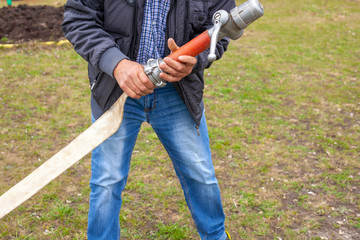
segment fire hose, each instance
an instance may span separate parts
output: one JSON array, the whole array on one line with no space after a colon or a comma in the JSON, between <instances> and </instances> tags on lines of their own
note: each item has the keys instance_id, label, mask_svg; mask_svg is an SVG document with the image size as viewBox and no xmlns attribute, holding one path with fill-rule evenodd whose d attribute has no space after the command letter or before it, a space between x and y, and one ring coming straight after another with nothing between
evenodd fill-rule
<instances>
[{"instance_id":1,"label":"fire hose","mask_svg":"<svg viewBox=\"0 0 360 240\"><path fill-rule=\"evenodd\" d=\"M121 124L123 115L124 106L127 96L124 92L117 101L113 104L111 108L107 111L87 129L65 147L45 162L26 177L6 192L0 198L0 219L9 213L35 194L53 180L81 159L117 131ZM211 62L216 60L215 49L217 41L225 37L235 40L241 37L245 28L264 14L263 8L261 4L258 0L249 0L239 6L232 9L229 13L223 10L219 10L214 14L212 19L214 26L201 34L167 56L177 61L179 56L184 55L195 56L210 48L208 59ZM144 66L144 71L155 86L160 87L165 86L166 82L159 75L162 71L159 66L163 60L161 59L150 59Z\"/></svg>"}]
</instances>

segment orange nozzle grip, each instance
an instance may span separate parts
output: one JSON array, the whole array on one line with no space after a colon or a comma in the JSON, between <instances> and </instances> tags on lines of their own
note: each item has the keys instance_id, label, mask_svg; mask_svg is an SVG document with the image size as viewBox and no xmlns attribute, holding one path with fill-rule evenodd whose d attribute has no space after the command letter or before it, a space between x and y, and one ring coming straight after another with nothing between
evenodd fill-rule
<instances>
[{"instance_id":1,"label":"orange nozzle grip","mask_svg":"<svg viewBox=\"0 0 360 240\"><path fill-rule=\"evenodd\" d=\"M184 55L191 56L195 57L196 56L210 47L211 38L210 37L207 30L201 34L196 37L170 54L168 57L176 61L180 61L178 59L179 56Z\"/></svg>"}]
</instances>

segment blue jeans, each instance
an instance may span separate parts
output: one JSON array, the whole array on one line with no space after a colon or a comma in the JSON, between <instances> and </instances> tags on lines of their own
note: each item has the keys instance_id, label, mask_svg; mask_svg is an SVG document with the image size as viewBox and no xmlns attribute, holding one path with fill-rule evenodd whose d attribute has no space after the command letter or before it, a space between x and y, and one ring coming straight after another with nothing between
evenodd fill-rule
<instances>
[{"instance_id":1,"label":"blue jeans","mask_svg":"<svg viewBox=\"0 0 360 240\"><path fill-rule=\"evenodd\" d=\"M198 132L194 121L175 89L170 83L163 88L158 88L151 94L143 97L138 100L128 98L125 105L123 121L118 131L99 146L93 150L91 168L92 174L90 182L91 191L90 196L90 206L88 220L88 240L98 239L111 240L120 238L119 214L122 201L121 194L125 187L129 171L131 156L141 125L145 121L150 124L167 151L172 161L174 168L179 179L189 208L201 238L209 240L224 240L226 237L224 225L224 216L218 183L215 175L210 151L208 134L205 116L203 116Z\"/></svg>"}]
</instances>

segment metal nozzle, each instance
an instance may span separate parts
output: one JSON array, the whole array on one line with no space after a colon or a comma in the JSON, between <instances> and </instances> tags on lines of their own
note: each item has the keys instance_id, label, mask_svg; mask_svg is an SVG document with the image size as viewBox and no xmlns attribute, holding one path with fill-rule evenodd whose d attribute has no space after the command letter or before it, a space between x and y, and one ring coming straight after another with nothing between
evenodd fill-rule
<instances>
[{"instance_id":1,"label":"metal nozzle","mask_svg":"<svg viewBox=\"0 0 360 240\"><path fill-rule=\"evenodd\" d=\"M213 19L214 26L208 31L211 38L210 52L207 59L211 62L216 60L215 50L216 42L224 37L228 37L233 40L239 39L243 34L243 30L250 24L259 18L264 14L263 6L261 4L258 0L248 0L248 1L239 6L232 9L228 15L224 10L220 10L214 14Z\"/></svg>"},{"instance_id":2,"label":"metal nozzle","mask_svg":"<svg viewBox=\"0 0 360 240\"><path fill-rule=\"evenodd\" d=\"M249 0L243 4L231 10L230 14L235 23L237 24L240 29L244 29L245 28L250 24L259 18L264 15L264 11L263 7L259 1L257 0Z\"/></svg>"},{"instance_id":3,"label":"metal nozzle","mask_svg":"<svg viewBox=\"0 0 360 240\"><path fill-rule=\"evenodd\" d=\"M154 59L149 59L146 64L143 65L145 74L146 74L152 83L157 87L162 87L166 85L166 81L164 80L159 76L162 71L159 66L159 65L164 61L160 58L156 60Z\"/></svg>"},{"instance_id":4,"label":"metal nozzle","mask_svg":"<svg viewBox=\"0 0 360 240\"><path fill-rule=\"evenodd\" d=\"M224 10L218 10L214 15L212 20L214 25L211 37L210 51L208 55L208 59L211 63L212 62L216 60L216 56L215 51L216 45L221 28L222 27L227 24L227 23L229 20L229 14Z\"/></svg>"}]
</instances>

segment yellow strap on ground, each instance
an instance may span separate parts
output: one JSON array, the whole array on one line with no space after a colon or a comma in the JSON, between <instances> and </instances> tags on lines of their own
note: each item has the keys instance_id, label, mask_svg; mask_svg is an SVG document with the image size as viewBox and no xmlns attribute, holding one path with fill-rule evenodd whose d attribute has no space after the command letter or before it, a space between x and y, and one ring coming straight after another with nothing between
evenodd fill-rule
<instances>
[{"instance_id":1,"label":"yellow strap on ground","mask_svg":"<svg viewBox=\"0 0 360 240\"><path fill-rule=\"evenodd\" d=\"M52 41L40 42L40 44L45 45L59 45L57 46L61 45L69 43L71 43L67 40L61 40L59 41ZM20 44L0 44L0 48L11 48L22 45Z\"/></svg>"},{"instance_id":2,"label":"yellow strap on ground","mask_svg":"<svg viewBox=\"0 0 360 240\"><path fill-rule=\"evenodd\" d=\"M15 46L15 44L0 44L0 47L5 48L11 48Z\"/></svg>"}]
</instances>

